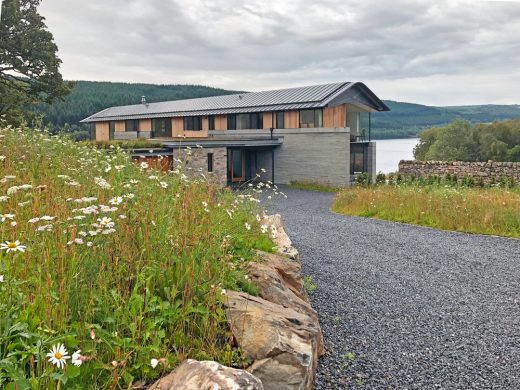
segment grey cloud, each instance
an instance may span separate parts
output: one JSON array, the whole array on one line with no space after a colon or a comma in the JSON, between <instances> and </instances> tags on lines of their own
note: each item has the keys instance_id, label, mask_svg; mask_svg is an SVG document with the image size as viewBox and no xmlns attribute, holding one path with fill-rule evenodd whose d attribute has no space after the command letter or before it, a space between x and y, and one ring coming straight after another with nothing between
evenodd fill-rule
<instances>
[{"instance_id":1,"label":"grey cloud","mask_svg":"<svg viewBox=\"0 0 520 390\"><path fill-rule=\"evenodd\" d=\"M505 87L513 82L519 85L520 45L520 2L452 2L352 0L223 1L183 0L88 0L44 0L41 9L60 48L65 78L81 79L171 83L197 83L236 89L249 90L343 80L366 80L377 93L393 85L393 91L383 97L403 100L454 104L502 101L520 103L520 93ZM476 78L496 88L486 94L467 96L468 83ZM426 80L439 79L451 80L442 91L430 87L427 94L420 87ZM404 91L395 90L400 84ZM446 93L449 87L454 93Z\"/></svg>"}]
</instances>

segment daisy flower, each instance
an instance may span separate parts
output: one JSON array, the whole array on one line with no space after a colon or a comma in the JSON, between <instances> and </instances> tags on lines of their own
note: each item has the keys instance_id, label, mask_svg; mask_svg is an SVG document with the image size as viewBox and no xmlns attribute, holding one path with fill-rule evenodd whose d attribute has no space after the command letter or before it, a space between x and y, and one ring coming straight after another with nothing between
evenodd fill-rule
<instances>
[{"instance_id":1,"label":"daisy flower","mask_svg":"<svg viewBox=\"0 0 520 390\"><path fill-rule=\"evenodd\" d=\"M0 214L1 223L2 222L3 222L7 220L7 219L14 220L15 215L14 214L10 214L8 213L6 214Z\"/></svg>"},{"instance_id":2,"label":"daisy flower","mask_svg":"<svg viewBox=\"0 0 520 390\"><path fill-rule=\"evenodd\" d=\"M26 246L21 244L18 240L14 241L6 241L5 243L1 243L0 246L0 250L6 250L7 253L12 252L10 251L17 252L15 251L25 252Z\"/></svg>"},{"instance_id":3,"label":"daisy flower","mask_svg":"<svg viewBox=\"0 0 520 390\"><path fill-rule=\"evenodd\" d=\"M55 365L59 368L63 368L66 364L66 360L70 358L71 357L67 355L67 350L63 344L54 344L49 353L48 352L46 356L49 358L49 362Z\"/></svg>"},{"instance_id":4,"label":"daisy flower","mask_svg":"<svg viewBox=\"0 0 520 390\"><path fill-rule=\"evenodd\" d=\"M73 365L77 366L78 367L82 365L83 361L81 353L81 350L76 350L72 355L71 361Z\"/></svg>"},{"instance_id":5,"label":"daisy flower","mask_svg":"<svg viewBox=\"0 0 520 390\"><path fill-rule=\"evenodd\" d=\"M156 368L159 362L159 360L154 358L152 360L151 358L150 364L152 368Z\"/></svg>"}]
</instances>

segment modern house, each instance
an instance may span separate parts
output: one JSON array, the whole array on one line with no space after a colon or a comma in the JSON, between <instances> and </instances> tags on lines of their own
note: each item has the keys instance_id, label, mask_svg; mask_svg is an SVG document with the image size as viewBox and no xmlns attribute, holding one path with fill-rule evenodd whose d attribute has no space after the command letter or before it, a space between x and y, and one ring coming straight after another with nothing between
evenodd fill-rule
<instances>
[{"instance_id":1,"label":"modern house","mask_svg":"<svg viewBox=\"0 0 520 390\"><path fill-rule=\"evenodd\" d=\"M151 139L162 144L160 149L134 150L134 157L154 160L160 155L166 157L164 169L172 169L175 154L188 147L201 149L189 163L192 167L209 173L224 184L248 181L260 173L262 179L281 184L287 184L293 181L309 181L345 186L350 184L358 173L366 172L373 178L375 174L375 143L370 141L371 112L390 110L367 86L359 82L341 82L330 84L295 88L153 103L147 103L144 96L140 104L108 108L84 119L83 123L95 123L96 140L101 141L116 139Z\"/></svg>"}]
</instances>

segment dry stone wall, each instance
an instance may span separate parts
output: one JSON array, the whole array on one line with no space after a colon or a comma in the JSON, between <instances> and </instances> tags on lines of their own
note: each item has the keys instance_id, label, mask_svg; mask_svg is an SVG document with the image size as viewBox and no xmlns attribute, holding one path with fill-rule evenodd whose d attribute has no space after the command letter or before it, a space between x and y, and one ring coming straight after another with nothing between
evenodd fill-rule
<instances>
[{"instance_id":1,"label":"dry stone wall","mask_svg":"<svg viewBox=\"0 0 520 390\"><path fill-rule=\"evenodd\" d=\"M513 178L516 182L520 182L520 162L457 162L433 161L401 160L399 164L399 173L404 176L426 177L431 176L438 176L442 177L448 174L453 175L460 179L467 177L472 177L476 181L481 181L484 183L489 183L498 182L505 177L509 179Z\"/></svg>"}]
</instances>

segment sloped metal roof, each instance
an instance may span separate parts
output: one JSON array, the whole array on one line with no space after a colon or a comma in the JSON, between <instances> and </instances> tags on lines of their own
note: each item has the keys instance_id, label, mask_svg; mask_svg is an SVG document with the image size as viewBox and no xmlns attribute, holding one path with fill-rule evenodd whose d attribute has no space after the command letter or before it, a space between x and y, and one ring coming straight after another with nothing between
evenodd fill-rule
<instances>
[{"instance_id":1,"label":"sloped metal roof","mask_svg":"<svg viewBox=\"0 0 520 390\"><path fill-rule=\"evenodd\" d=\"M329 102L337 97L354 85L362 83L341 82L337 83L268 91L244 93L192 99L113 107L108 108L93 115L80 122L87 122L147 118L170 117L220 114L285 110L325 107ZM375 98L387 109L381 101Z\"/></svg>"}]
</instances>

